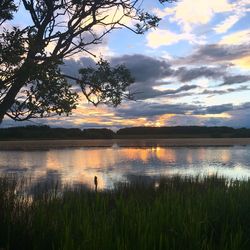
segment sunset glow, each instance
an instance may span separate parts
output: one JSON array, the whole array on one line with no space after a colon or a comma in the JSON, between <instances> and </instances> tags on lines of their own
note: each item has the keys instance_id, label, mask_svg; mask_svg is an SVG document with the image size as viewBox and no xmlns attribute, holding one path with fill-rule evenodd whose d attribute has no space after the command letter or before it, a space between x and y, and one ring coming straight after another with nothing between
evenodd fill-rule
<instances>
[{"instance_id":1,"label":"sunset glow","mask_svg":"<svg viewBox=\"0 0 250 250\"><path fill-rule=\"evenodd\" d=\"M72 56L66 60L62 70L76 76L79 68L93 66L101 58L107 59L113 66L120 64L126 65L135 79L135 83L131 85L130 90L134 95L134 101L124 100L122 104L116 108L109 107L102 105L95 107L84 99L83 95L79 93L80 97L78 108L74 110L72 116L47 119L35 120L38 124L46 124L54 126L89 128L94 127L105 127L115 129L132 126L165 126L178 125L239 126L250 127L249 111L250 79L249 71L250 67L250 46L249 42L250 28L249 24L250 14L250 0L213 0L209 1L203 0L197 0L194 5L192 0L183 0L171 3L160 4L155 1L145 0L143 4L143 9L152 11L162 19L158 27L147 32L143 35L136 35L126 29L118 29L103 38L102 43L95 45L91 50L95 57L83 52ZM109 9L104 14L104 23L120 19L122 14L120 10ZM15 23L21 26L28 22L21 15L17 15ZM124 17L123 24L132 27L135 23ZM5 126L13 126L12 122L6 118ZM102 27L96 27L95 33L101 32ZM48 47L49 52L53 47L52 42ZM84 20L83 25L92 20Z\"/></svg>"}]
</instances>

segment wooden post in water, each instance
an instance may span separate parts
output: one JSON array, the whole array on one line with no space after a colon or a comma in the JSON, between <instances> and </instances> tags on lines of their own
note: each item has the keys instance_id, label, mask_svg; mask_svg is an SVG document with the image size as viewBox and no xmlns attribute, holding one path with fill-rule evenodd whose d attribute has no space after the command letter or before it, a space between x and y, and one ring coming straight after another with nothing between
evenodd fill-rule
<instances>
[{"instance_id":1,"label":"wooden post in water","mask_svg":"<svg viewBox=\"0 0 250 250\"><path fill-rule=\"evenodd\" d=\"M95 191L97 192L98 183L97 176L95 176L94 179Z\"/></svg>"}]
</instances>

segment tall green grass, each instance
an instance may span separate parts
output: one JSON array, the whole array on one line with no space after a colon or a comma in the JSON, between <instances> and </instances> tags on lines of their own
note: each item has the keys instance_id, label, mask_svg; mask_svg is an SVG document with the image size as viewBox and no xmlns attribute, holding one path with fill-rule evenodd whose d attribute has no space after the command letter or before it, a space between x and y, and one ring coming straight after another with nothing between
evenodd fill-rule
<instances>
[{"instance_id":1,"label":"tall green grass","mask_svg":"<svg viewBox=\"0 0 250 250\"><path fill-rule=\"evenodd\" d=\"M32 199L23 193L19 194L15 191L22 189L25 182L19 179L4 177L0 178L0 249L41 249L45 250L52 249L92 249L100 250L105 249L125 249L129 250L136 249L150 250L157 249L180 249L184 250L219 249L250 249L250 181L229 180L217 176L201 178L197 177L189 177L183 178L177 177L162 178L157 181L157 187L154 181L148 182L137 180L130 183L120 183L112 190L95 192L84 188L54 188L42 191L35 191Z\"/></svg>"}]
</instances>

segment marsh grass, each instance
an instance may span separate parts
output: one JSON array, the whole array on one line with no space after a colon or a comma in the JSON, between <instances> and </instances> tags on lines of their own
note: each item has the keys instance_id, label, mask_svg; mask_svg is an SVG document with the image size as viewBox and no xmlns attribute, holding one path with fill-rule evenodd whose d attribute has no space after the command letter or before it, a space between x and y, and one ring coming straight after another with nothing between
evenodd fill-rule
<instances>
[{"instance_id":1,"label":"marsh grass","mask_svg":"<svg viewBox=\"0 0 250 250\"><path fill-rule=\"evenodd\" d=\"M32 198L19 190L26 186L26 180L10 177L0 177L0 249L75 249L95 249L99 250L106 249L144 249L193 249L250 249L250 181L229 180L216 176L202 178L198 177L176 177L157 179L157 186L154 180L146 181L142 178L133 180L129 183L118 183L113 190L96 191L78 187L51 187L46 190L34 190Z\"/></svg>"}]
</instances>

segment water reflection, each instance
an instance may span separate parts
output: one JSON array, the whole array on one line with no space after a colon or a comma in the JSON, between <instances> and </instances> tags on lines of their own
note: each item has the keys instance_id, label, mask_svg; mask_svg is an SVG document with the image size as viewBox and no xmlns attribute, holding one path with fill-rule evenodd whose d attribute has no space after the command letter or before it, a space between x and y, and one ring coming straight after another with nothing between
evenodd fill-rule
<instances>
[{"instance_id":1,"label":"water reflection","mask_svg":"<svg viewBox=\"0 0 250 250\"><path fill-rule=\"evenodd\" d=\"M250 177L250 147L234 146L236 147L173 147L165 148L161 147L143 148L120 148L116 146L108 148L88 148L66 149L42 151L0 151L0 173L19 173L27 176L31 176L33 183L40 183L43 179L54 178L56 177L63 185L67 183L80 183L92 187L94 186L93 179L94 175L98 177L98 188L112 187L113 183L122 180L126 180L128 175L145 175L149 176L166 175L172 175L177 174L182 175L213 174L217 173L232 178Z\"/></svg>"}]
</instances>

